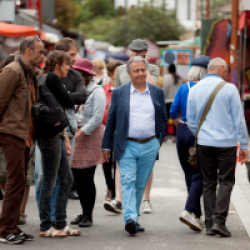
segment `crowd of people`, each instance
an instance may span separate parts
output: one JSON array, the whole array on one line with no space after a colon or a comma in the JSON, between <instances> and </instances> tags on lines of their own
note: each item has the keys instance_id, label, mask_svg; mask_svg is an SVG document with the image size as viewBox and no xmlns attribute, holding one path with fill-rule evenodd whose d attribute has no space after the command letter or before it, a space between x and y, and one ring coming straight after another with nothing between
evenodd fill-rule
<instances>
[{"instance_id":1,"label":"crowd of people","mask_svg":"<svg viewBox=\"0 0 250 250\"><path fill-rule=\"evenodd\" d=\"M77 45L71 38L63 38L46 57L43 42L37 37L27 37L20 43L20 52L10 56L0 64L0 187L4 192L0 218L0 243L13 244L34 240L34 236L25 233L18 226L26 223L25 210L29 196L30 186L35 185L37 206L40 219L40 237L61 237L81 235L81 229L72 229L67 223L67 205L69 198L78 199L80 212L69 224L81 227L91 227L93 223L93 213L96 199L95 172L98 165L102 164L107 190L104 200L104 209L117 214L123 213L125 229L131 236L146 229L138 223L141 203L143 213L153 213L153 208L150 199L150 192L153 180L153 169L166 135L168 118L172 118L175 125L176 145L181 167L184 172L188 195L185 208L178 219L195 231L201 231L205 225L207 235L215 235L232 236L225 224L228 212L231 192L235 181L236 151L237 141L241 144L240 154L242 164L248 159L248 136L239 94L234 85L226 83L228 67L225 61L220 58L212 59L204 55L194 58L189 74L189 81L184 84L174 65L170 65L168 69L169 73L163 77L163 89L156 86L160 73L159 68L149 63L148 44L139 38L129 44L130 58L127 63L115 60L106 64L101 60L90 61L79 57ZM190 160L190 148L195 148L199 164L193 165ZM202 215L201 202L202 193L204 199L205 221ZM219 180L218 195L215 191Z\"/></svg>"}]
</instances>

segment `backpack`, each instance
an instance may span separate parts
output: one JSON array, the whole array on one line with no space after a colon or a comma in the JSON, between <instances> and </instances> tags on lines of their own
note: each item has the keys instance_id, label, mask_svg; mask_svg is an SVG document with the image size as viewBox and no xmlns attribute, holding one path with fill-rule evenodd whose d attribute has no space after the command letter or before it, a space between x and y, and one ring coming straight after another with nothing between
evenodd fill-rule
<instances>
[{"instance_id":1,"label":"backpack","mask_svg":"<svg viewBox=\"0 0 250 250\"><path fill-rule=\"evenodd\" d=\"M36 121L36 139L47 139L56 135L65 129L69 124L67 117L63 108L50 90L46 85L47 74L42 77L42 78L39 82L39 101L38 105L40 106L40 114L37 116Z\"/></svg>"}]
</instances>

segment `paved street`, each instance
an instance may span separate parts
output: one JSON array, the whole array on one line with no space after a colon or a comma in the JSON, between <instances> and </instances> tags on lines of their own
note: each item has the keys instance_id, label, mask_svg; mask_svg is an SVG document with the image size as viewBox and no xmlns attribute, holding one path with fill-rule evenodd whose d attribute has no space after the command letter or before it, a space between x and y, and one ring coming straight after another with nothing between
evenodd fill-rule
<instances>
[{"instance_id":1,"label":"paved street","mask_svg":"<svg viewBox=\"0 0 250 250\"><path fill-rule=\"evenodd\" d=\"M26 214L28 213L27 224L21 228L28 233L35 235L35 241L26 243L20 246L0 245L1 250L16 248L21 250L32 249L51 249L55 250L64 249L76 250L80 249L95 250L101 249L110 250L132 250L136 249L155 250L167 249L176 250L185 250L189 249L196 250L214 250L218 249L223 250L237 250L250 249L250 241L240 220L238 215L233 212L229 215L227 224L233 235L232 238L210 237L205 235L205 230L200 233L193 232L186 226L179 222L178 218L184 207L186 196L186 191L183 174L178 161L174 144L170 141L163 144L160 153L160 159L155 166L155 172L154 183L152 191L151 199L155 212L151 215L142 215L139 223L146 228L145 233L141 233L131 237L124 231L123 218L121 215L114 215L103 210L103 202L106 188L101 166L99 166L96 174L97 194L97 200L94 215L94 223L93 227L86 229L82 229L82 236L78 237L68 237L64 239L39 238L39 223L38 212L36 206L33 186ZM69 220L73 219L80 211L79 201L74 201L70 200L68 207ZM232 203L230 211L235 211Z\"/></svg>"}]
</instances>

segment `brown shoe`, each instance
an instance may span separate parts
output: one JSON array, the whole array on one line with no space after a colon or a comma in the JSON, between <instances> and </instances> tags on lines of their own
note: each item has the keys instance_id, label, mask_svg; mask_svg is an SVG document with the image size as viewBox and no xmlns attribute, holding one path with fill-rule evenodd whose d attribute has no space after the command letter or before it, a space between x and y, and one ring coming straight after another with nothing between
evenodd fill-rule
<instances>
[{"instance_id":1,"label":"brown shoe","mask_svg":"<svg viewBox=\"0 0 250 250\"><path fill-rule=\"evenodd\" d=\"M20 217L18 225L25 225L26 223L26 219L27 215L20 214Z\"/></svg>"}]
</instances>

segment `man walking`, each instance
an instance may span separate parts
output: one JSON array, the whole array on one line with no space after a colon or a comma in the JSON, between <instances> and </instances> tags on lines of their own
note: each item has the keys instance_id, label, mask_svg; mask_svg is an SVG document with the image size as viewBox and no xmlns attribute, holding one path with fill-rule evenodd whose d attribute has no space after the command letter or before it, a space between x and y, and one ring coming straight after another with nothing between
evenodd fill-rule
<instances>
[{"instance_id":1,"label":"man walking","mask_svg":"<svg viewBox=\"0 0 250 250\"><path fill-rule=\"evenodd\" d=\"M142 197L146 184L153 168L160 145L164 138L167 119L165 105L164 92L158 87L146 82L146 78L148 63L143 57L135 56L128 61L126 68L131 80L130 82L114 90L112 96L110 109L102 146L104 157L107 162L109 161L112 138L115 132L114 153L115 159L118 163L120 171L121 186L123 202L125 229L130 234L135 234L139 231L145 231L138 223L139 210Z\"/></svg>"},{"instance_id":2,"label":"man walking","mask_svg":"<svg viewBox=\"0 0 250 250\"><path fill-rule=\"evenodd\" d=\"M21 201L24 193L26 179L26 175L34 132L33 119L31 113L31 109L36 99L37 92L37 83L34 68L39 65L44 59L44 45L38 37L28 37L20 43L20 51L21 57L5 67L0 73L0 143L5 159L7 176L5 193L0 218L0 243L11 244L17 244L27 240L32 240L34 237L23 232L17 227L19 221Z\"/></svg>"},{"instance_id":3,"label":"man walking","mask_svg":"<svg viewBox=\"0 0 250 250\"><path fill-rule=\"evenodd\" d=\"M235 181L236 153L237 141L240 141L240 155L242 159L241 165L248 159L248 153L247 148L249 139L240 98L238 91L233 84L227 83L222 88L216 96L209 112L202 126L198 135L198 151L199 163L203 178L203 190L205 215L206 235L213 235L218 234L231 237L231 233L225 225L230 203L230 197ZM228 67L225 61L219 57L211 60L208 66L208 74L203 77L201 81L190 90L188 101L187 112L188 126L194 135L195 135L203 112L206 104L211 94L214 90L216 86L226 79L228 71ZM216 188L219 176L219 189L216 197Z\"/></svg>"},{"instance_id":4,"label":"man walking","mask_svg":"<svg viewBox=\"0 0 250 250\"><path fill-rule=\"evenodd\" d=\"M148 52L148 45L144 40L140 39L136 39L131 42L129 46L130 52L130 57L135 56L141 56L147 60L148 61L150 60L150 56ZM145 213L149 213L147 214L153 213L153 209L151 204L150 201L150 193L153 180L153 170L152 172L146 186L143 199L143 205L142 212ZM126 65L123 65L118 68L116 77L115 84L117 87L123 85L127 83L131 80L129 75L126 69ZM156 83L159 77L160 72L159 71L159 67L155 65L151 64L148 64L148 68L146 71L146 81L152 84L156 85ZM119 202L115 201L111 201L109 205L112 206L115 211L117 208L117 202L119 208Z\"/></svg>"}]
</instances>

